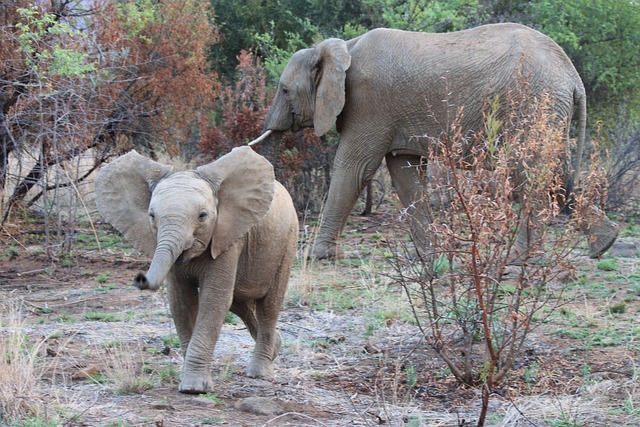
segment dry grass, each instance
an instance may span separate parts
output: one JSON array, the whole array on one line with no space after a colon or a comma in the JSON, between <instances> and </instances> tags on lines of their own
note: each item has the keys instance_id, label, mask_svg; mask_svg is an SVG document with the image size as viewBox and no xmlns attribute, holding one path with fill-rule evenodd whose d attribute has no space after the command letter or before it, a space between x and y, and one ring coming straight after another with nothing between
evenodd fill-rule
<instances>
[{"instance_id":1,"label":"dry grass","mask_svg":"<svg viewBox=\"0 0 640 427\"><path fill-rule=\"evenodd\" d=\"M44 340L34 343L30 343L26 335L22 333L23 325L21 311L21 304L15 301L8 301L1 306L1 318L6 320L1 324L2 328L0 339L0 422L9 423L31 417L36 417L42 411L38 400L40 387L39 382L42 377L42 370L38 365L38 356Z\"/></svg>"},{"instance_id":2,"label":"dry grass","mask_svg":"<svg viewBox=\"0 0 640 427\"><path fill-rule=\"evenodd\" d=\"M143 355L140 350L140 346L135 345L129 346L123 343L119 343L107 349L103 364L105 377L115 394L120 395L139 394L154 387L154 383L150 371L145 369Z\"/></svg>"}]
</instances>

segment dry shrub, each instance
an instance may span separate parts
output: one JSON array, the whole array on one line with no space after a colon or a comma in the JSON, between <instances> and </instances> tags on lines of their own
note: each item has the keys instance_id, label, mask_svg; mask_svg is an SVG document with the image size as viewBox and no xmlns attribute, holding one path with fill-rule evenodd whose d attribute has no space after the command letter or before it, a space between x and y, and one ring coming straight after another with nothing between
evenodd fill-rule
<instances>
[{"instance_id":1,"label":"dry shrub","mask_svg":"<svg viewBox=\"0 0 640 427\"><path fill-rule=\"evenodd\" d=\"M430 188L418 207L432 219L423 229L431 246L419 251L416 260L405 245L398 243L392 262L396 281L403 286L412 305L417 322L427 341L447 365L456 378L467 385L483 385L483 420L486 413L489 395L496 385L502 381L524 347L527 334L559 304L558 294L548 289L558 276L571 276L573 272L573 255L578 231L591 221L589 207L605 199L604 186L596 167L591 169L598 179L585 178L581 185L583 191L575 197L578 212L569 218L561 214L567 198L564 186L571 170L563 126L559 126L549 96L533 101L523 84L522 92L503 100L494 99L487 105L484 132L465 133L461 127L464 110L460 110L442 137L429 141L432 150L424 165L438 165L440 176L424 176L428 169L423 169L425 188ZM405 215L411 220L411 209Z\"/></svg>"}]
</instances>

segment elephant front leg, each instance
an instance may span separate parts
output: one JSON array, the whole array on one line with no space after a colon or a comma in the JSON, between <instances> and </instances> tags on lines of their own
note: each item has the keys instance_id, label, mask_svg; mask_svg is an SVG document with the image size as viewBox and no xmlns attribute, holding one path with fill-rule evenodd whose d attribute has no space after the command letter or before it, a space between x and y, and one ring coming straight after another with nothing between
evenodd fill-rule
<instances>
[{"instance_id":1,"label":"elephant front leg","mask_svg":"<svg viewBox=\"0 0 640 427\"><path fill-rule=\"evenodd\" d=\"M206 284L201 285L199 300L198 313L193 334L188 345L180 378L179 391L183 393L197 394L209 392L213 390L210 368L213 353L227 312L231 304L235 267L230 272L216 270L212 271L212 275L216 276L216 282L229 284L215 288Z\"/></svg>"},{"instance_id":2,"label":"elephant front leg","mask_svg":"<svg viewBox=\"0 0 640 427\"><path fill-rule=\"evenodd\" d=\"M168 293L170 308L178 336L180 341L182 354L186 354L187 349L193 333L196 321L198 306L198 290L197 285L186 281L182 283L178 283L172 272L167 276L168 288Z\"/></svg>"},{"instance_id":3,"label":"elephant front leg","mask_svg":"<svg viewBox=\"0 0 640 427\"><path fill-rule=\"evenodd\" d=\"M320 227L312 250L308 257L317 259L334 258L340 256L337 247L337 242L350 214L354 207L361 192L373 177L383 158L383 153L379 154L355 152L349 148L351 144L343 139L340 143L334 163L334 169L326 202L322 212Z\"/></svg>"}]
</instances>

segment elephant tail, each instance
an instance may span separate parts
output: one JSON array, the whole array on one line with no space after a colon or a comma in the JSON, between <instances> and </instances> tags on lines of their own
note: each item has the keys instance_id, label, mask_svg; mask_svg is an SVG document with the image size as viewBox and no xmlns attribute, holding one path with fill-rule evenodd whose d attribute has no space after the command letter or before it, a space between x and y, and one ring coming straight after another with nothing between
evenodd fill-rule
<instances>
[{"instance_id":1,"label":"elephant tail","mask_svg":"<svg viewBox=\"0 0 640 427\"><path fill-rule=\"evenodd\" d=\"M568 178L566 185L566 194L569 198L575 187L579 187L581 172L581 164L584 151L586 136L587 108L587 102L584 88L580 87L574 91L574 106L577 105L577 131L575 156L571 165L573 172ZM570 116L567 120L571 120Z\"/></svg>"},{"instance_id":2,"label":"elephant tail","mask_svg":"<svg viewBox=\"0 0 640 427\"><path fill-rule=\"evenodd\" d=\"M580 181L581 168L582 158L584 153L584 149L586 137L587 109L587 98L583 87L580 91L576 90L575 94L578 111L578 118L576 146L576 154L573 167L574 171L573 182L573 186L578 186Z\"/></svg>"}]
</instances>

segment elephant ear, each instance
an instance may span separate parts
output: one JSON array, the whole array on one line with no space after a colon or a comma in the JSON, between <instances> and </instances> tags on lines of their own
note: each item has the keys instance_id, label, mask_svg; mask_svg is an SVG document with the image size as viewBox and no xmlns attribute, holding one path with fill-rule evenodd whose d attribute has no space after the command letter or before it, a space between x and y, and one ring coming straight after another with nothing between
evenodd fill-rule
<instances>
[{"instance_id":1,"label":"elephant ear","mask_svg":"<svg viewBox=\"0 0 640 427\"><path fill-rule=\"evenodd\" d=\"M211 243L211 255L215 259L245 235L268 212L273 198L275 177L272 165L263 157L255 152L249 147L238 147L212 163L198 167L196 171L210 181L218 199L218 216Z\"/></svg>"},{"instance_id":2,"label":"elephant ear","mask_svg":"<svg viewBox=\"0 0 640 427\"><path fill-rule=\"evenodd\" d=\"M337 117L343 109L345 102L345 88L346 72L351 63L351 57L348 52L346 42L340 39L333 38L324 41L317 45L316 50L318 54L319 65L319 82L317 83L315 105L314 122L315 136L323 136L335 123Z\"/></svg>"},{"instance_id":3,"label":"elephant ear","mask_svg":"<svg viewBox=\"0 0 640 427\"><path fill-rule=\"evenodd\" d=\"M133 150L108 164L102 167L94 182L96 206L102 217L124 235L127 240L136 248L152 258L156 247L156 237L151 229L148 217L148 208L151 196L151 187L173 171L173 167L161 164L143 156Z\"/></svg>"}]
</instances>

